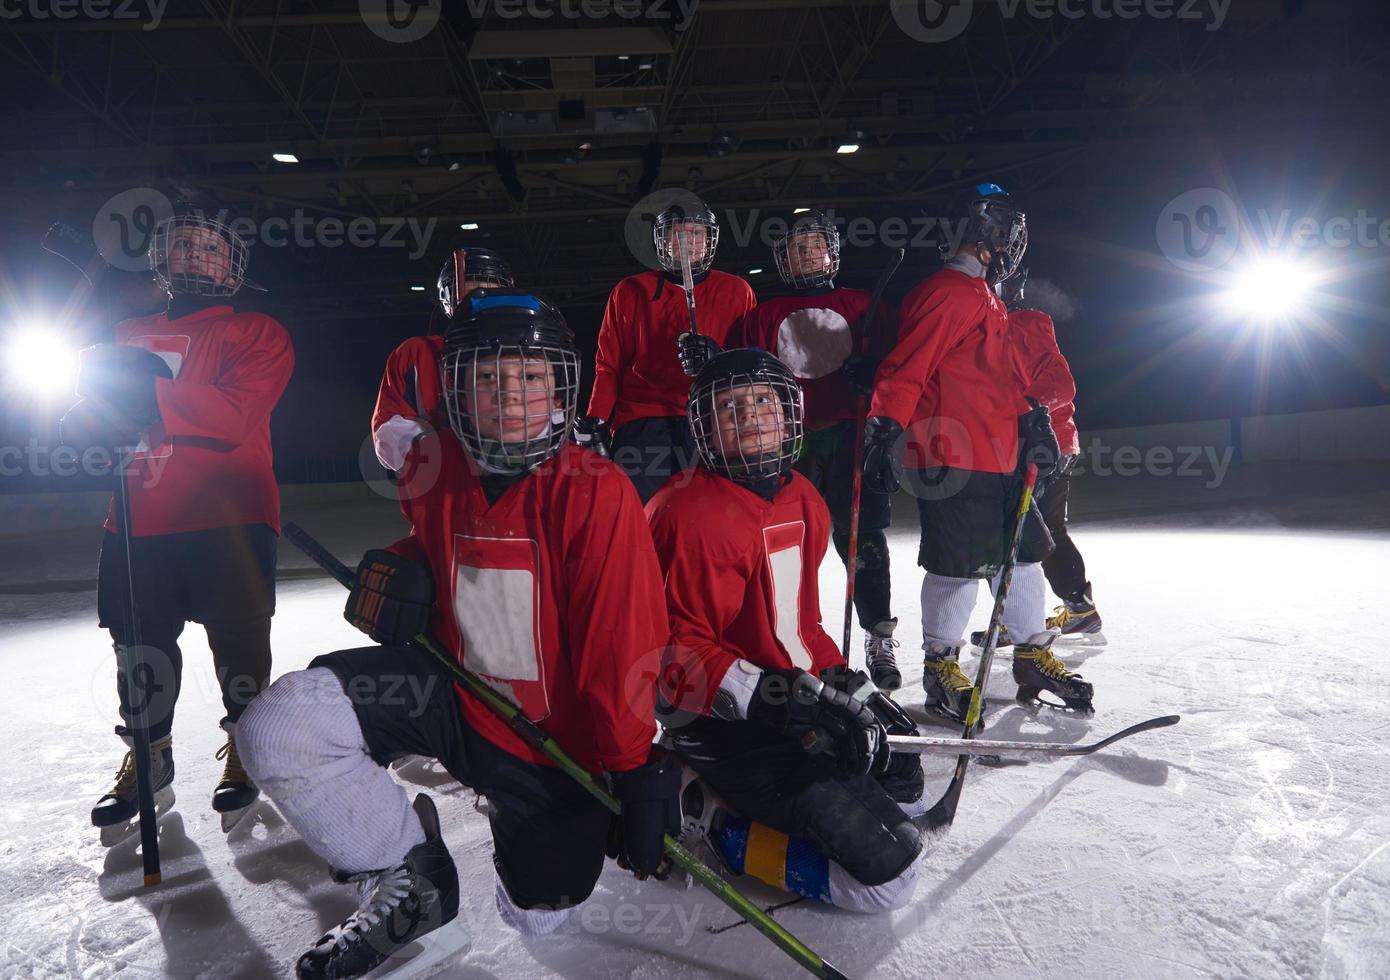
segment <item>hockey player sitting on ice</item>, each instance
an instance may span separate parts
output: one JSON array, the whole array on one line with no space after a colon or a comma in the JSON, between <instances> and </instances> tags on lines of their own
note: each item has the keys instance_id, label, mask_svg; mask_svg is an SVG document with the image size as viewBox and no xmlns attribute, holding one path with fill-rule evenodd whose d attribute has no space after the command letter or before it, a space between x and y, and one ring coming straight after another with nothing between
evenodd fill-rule
<instances>
[{"instance_id":1,"label":"hockey player sitting on ice","mask_svg":"<svg viewBox=\"0 0 1390 980\"><path fill-rule=\"evenodd\" d=\"M672 633L659 676L659 714L674 750L700 778L686 787L682 800L687 822L696 826L729 869L810 898L861 912L899 908L911 898L922 840L910 817L922 811L923 775L917 756L889 755L886 735L916 733L910 719L861 672L848 670L820 622L817 579L829 532L827 507L807 480L791 468L802 443L802 392L788 368L763 350L730 350L714 356L696 376L689 398L688 419L700 460L689 481L671 480L646 507L665 578Z\"/></svg>"},{"instance_id":2,"label":"hockey player sitting on ice","mask_svg":"<svg viewBox=\"0 0 1390 980\"><path fill-rule=\"evenodd\" d=\"M495 900L504 922L527 934L552 932L594 888L610 839L624 864L639 875L664 874L662 835L678 829L679 766L654 748L653 685L630 682L645 672L639 661L663 647L668 631L659 570L637 494L616 466L567 441L577 399L579 367L572 333L553 306L523 291L481 291L463 300L444 342L442 386L450 427L422 437L435 443L406 459L438 458L441 471L425 493L405 501L413 535L362 558L345 616L381 645L327 654L279 680L252 705L242 722L246 765L307 844L360 891L359 908L298 960L300 978L357 977L455 917L460 899L455 866L442 841L434 806L423 793L412 804L385 766L404 753L437 758L452 776L490 800L496 874ZM426 629L466 667L505 695L594 774L604 773L624 812L618 819L463 689L429 655L406 643ZM426 942L463 941L458 926Z\"/></svg>"},{"instance_id":3,"label":"hockey player sitting on ice","mask_svg":"<svg viewBox=\"0 0 1390 980\"><path fill-rule=\"evenodd\" d=\"M695 461L685 424L685 401L692 375L709 352L723 343L735 322L756 303L752 288L742 278L712 269L720 232L714 213L691 195L691 208L669 207L655 219L653 234L660 271L647 271L622 279L609 295L599 333L593 388L587 414L576 426L576 441L611 457L631 477L644 504L672 473L683 471ZM692 274L700 333L692 335L681 264L682 241Z\"/></svg>"},{"instance_id":4,"label":"hockey player sitting on ice","mask_svg":"<svg viewBox=\"0 0 1390 980\"><path fill-rule=\"evenodd\" d=\"M156 226L148 253L155 279L168 295L167 312L124 321L116 327L116 341L83 351L78 380L79 403L62 420L63 441L75 445L137 447L125 470L132 516L130 555L113 506L106 522L98 573L98 617L119 649L130 642L131 625L139 625L145 671L137 678L144 696L157 812L173 804L172 722L183 673L179 637L189 621L204 625L221 691L227 740L218 754L226 765L211 802L228 830L258 795L239 761L235 731L244 707L269 681L279 498L273 470L269 419L293 371L293 350L285 329L268 315L234 311L230 301L244 283L248 246L222 214L184 207ZM114 786L95 804L90 817L108 845L132 834L138 806L133 753L127 752ZM123 671L118 667L117 686L122 724L116 732L130 746L131 705ZM127 567L133 570L136 624L132 624Z\"/></svg>"},{"instance_id":5,"label":"hockey player sitting on ice","mask_svg":"<svg viewBox=\"0 0 1390 980\"><path fill-rule=\"evenodd\" d=\"M371 422L372 437L377 458L386 469L396 473L401 471L406 454L424 432L447 428L448 422L440 389L440 358L445 341L442 332L408 339L395 348L388 357ZM487 248L455 248L446 259L437 279L438 303L446 322L452 317L462 298L475 288L513 288L513 273L504 258ZM400 493L410 493L410 488L402 483Z\"/></svg>"},{"instance_id":6,"label":"hockey player sitting on ice","mask_svg":"<svg viewBox=\"0 0 1390 980\"><path fill-rule=\"evenodd\" d=\"M832 221L814 210L797 218L788 233L775 238L771 248L779 275L792 293L762 302L742 318L730 336L730 346L764 348L786 364L803 387L805 400L805 446L795 466L823 496L831 512L833 542L842 562L846 560L850 534L856 423L862 398L873 378L872 361L857 354L865 330L880 330L885 351L895 338L896 318L882 308L871 322L867 315L870 295L860 290L834 286L840 263L840 236ZM865 633L865 660L874 683L883 690L896 690L901 684L892 635L898 621L890 613L889 555L885 530L890 525L890 495L866 490L861 493L854 600L859 622Z\"/></svg>"},{"instance_id":7,"label":"hockey player sitting on ice","mask_svg":"<svg viewBox=\"0 0 1390 980\"><path fill-rule=\"evenodd\" d=\"M973 687L957 664L980 578L995 586L1006 555L1025 457L1038 465L1040 487L1056 464L1057 448L1045 405L1028 406L1024 382L1015 374L1006 307L991 288L1015 272L1027 246L1026 216L997 184L978 184L963 210L964 236L944 268L913 289L903 301L898 345L884 359L877 372L865 438L864 484L890 492L898 489L902 466L897 445L910 424L907 461L922 523L919 562L926 570L921 592L926 707L963 724ZM1054 634L1045 628L1043 573L1040 564L1051 546L1035 509L1028 517L1002 621L1014 641L1013 674L1021 701L1032 703L1040 691L1054 692L1069 707L1090 711L1093 689L1052 654Z\"/></svg>"}]
</instances>

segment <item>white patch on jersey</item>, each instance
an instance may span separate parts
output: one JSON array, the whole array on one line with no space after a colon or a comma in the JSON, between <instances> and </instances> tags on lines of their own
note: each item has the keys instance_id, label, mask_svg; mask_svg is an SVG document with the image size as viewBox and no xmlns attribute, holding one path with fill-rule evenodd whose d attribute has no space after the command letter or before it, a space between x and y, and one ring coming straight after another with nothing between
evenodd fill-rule
<instances>
[{"instance_id":1,"label":"white patch on jersey","mask_svg":"<svg viewBox=\"0 0 1390 980\"><path fill-rule=\"evenodd\" d=\"M481 676L496 689L502 689L495 681L534 682L515 694L528 717L538 721L549 714L548 698L545 692L544 665L539 646L540 628L538 602L538 543L531 539L498 539L455 534L453 596L455 619L463 639L463 665ZM465 562L463 555L489 563L491 568ZM538 703L527 703L538 697Z\"/></svg>"},{"instance_id":2,"label":"white patch on jersey","mask_svg":"<svg viewBox=\"0 0 1390 980\"><path fill-rule=\"evenodd\" d=\"M817 379L838 370L852 351L852 336L849 323L839 312L825 308L804 308L792 312L779 324L777 336L777 355L800 379Z\"/></svg>"},{"instance_id":3,"label":"white patch on jersey","mask_svg":"<svg viewBox=\"0 0 1390 980\"><path fill-rule=\"evenodd\" d=\"M784 648L793 665L808 671L812 670L813 660L802 638L800 626L801 591L803 566L802 548L805 532L805 522L798 521L764 528L763 533L769 569L772 576L774 628L775 635Z\"/></svg>"}]
</instances>

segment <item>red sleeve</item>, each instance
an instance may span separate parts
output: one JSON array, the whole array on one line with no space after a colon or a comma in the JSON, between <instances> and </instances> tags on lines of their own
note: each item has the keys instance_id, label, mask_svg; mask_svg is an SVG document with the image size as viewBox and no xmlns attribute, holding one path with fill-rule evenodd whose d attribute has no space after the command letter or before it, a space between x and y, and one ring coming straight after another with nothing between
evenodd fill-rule
<instances>
[{"instance_id":1,"label":"red sleeve","mask_svg":"<svg viewBox=\"0 0 1390 980\"><path fill-rule=\"evenodd\" d=\"M624 301L626 292L621 282L610 292L599 331L594 378L588 414L609 420L619 395L619 378L631 358L627 334L630 327L630 313L623 308L630 305Z\"/></svg>"},{"instance_id":2,"label":"red sleeve","mask_svg":"<svg viewBox=\"0 0 1390 980\"><path fill-rule=\"evenodd\" d=\"M210 384L162 378L156 380L156 395L165 431L169 437L200 437L239 446L263 425L286 387L294 366L293 350L287 333L272 317L252 316L232 343L217 380Z\"/></svg>"},{"instance_id":3,"label":"red sleeve","mask_svg":"<svg viewBox=\"0 0 1390 980\"><path fill-rule=\"evenodd\" d=\"M890 416L905 428L911 423L925 387L936 372L942 359L981 318L980 304L970 292L929 281L912 290L904 302L899 325L899 341L883 360L877 370L869 416Z\"/></svg>"},{"instance_id":4,"label":"red sleeve","mask_svg":"<svg viewBox=\"0 0 1390 980\"><path fill-rule=\"evenodd\" d=\"M414 363L414 357L409 349L414 339L406 341L394 349L388 357L380 384L371 424L372 432L376 432L385 421L397 416L408 419L419 417L418 409L410 400L407 373Z\"/></svg>"},{"instance_id":5,"label":"red sleeve","mask_svg":"<svg viewBox=\"0 0 1390 980\"><path fill-rule=\"evenodd\" d=\"M725 348L730 349L753 347L761 348L776 356L775 344L768 338L764 336L766 329L764 321L768 319L760 307L755 306L739 316L729 333Z\"/></svg>"},{"instance_id":6,"label":"red sleeve","mask_svg":"<svg viewBox=\"0 0 1390 980\"><path fill-rule=\"evenodd\" d=\"M670 619L670 642L663 655L659 683L660 689L667 702L681 710L708 715L720 682L737 657L719 644L719 637L729 629L741 609L751 571L746 555L738 553L728 533L718 533L715 526L677 514L658 497L649 508L657 555L665 575L665 599Z\"/></svg>"},{"instance_id":7,"label":"red sleeve","mask_svg":"<svg viewBox=\"0 0 1390 980\"><path fill-rule=\"evenodd\" d=\"M589 710L598 758L608 772L636 769L647 761L655 734L655 676L669 630L658 563L640 501L631 482L615 467L593 484L588 513L565 551L568 582L565 622L570 645L574 688Z\"/></svg>"},{"instance_id":8,"label":"red sleeve","mask_svg":"<svg viewBox=\"0 0 1390 980\"><path fill-rule=\"evenodd\" d=\"M1013 326L1024 342L1020 347L1024 357L1021 367L1024 372L1027 384L1026 393L1046 405L1053 414L1074 402L1076 391L1075 381L1057 343L1052 318L1038 311L1021 311L1011 315Z\"/></svg>"}]
</instances>

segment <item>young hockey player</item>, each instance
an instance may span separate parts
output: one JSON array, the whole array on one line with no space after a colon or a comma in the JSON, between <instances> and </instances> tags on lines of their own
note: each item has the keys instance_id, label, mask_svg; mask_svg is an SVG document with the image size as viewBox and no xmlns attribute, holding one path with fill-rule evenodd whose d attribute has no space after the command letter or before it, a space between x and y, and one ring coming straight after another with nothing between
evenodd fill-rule
<instances>
[{"instance_id":1,"label":"young hockey player","mask_svg":"<svg viewBox=\"0 0 1390 980\"><path fill-rule=\"evenodd\" d=\"M885 735L916 733L908 718L860 672L849 671L819 620L818 573L830 530L827 507L808 481L791 467L803 443L803 395L789 368L761 350L730 350L714 356L697 375L688 398L688 422L700 462L687 482L671 480L646 507L666 582L672 634L659 677L662 720L675 750L700 778L684 795L687 812L728 867L804 896L862 912L898 908L912 895L922 841L902 803L915 813L922 808L923 774L916 756L889 756ZM727 805L710 805L715 794Z\"/></svg>"},{"instance_id":2,"label":"young hockey player","mask_svg":"<svg viewBox=\"0 0 1390 980\"><path fill-rule=\"evenodd\" d=\"M345 616L381 645L318 656L307 669L281 677L243 717L245 763L267 794L340 880L359 884L359 908L298 960L300 978L358 977L455 916L459 900L456 870L440 836L434 806L423 793L412 803L385 766L406 753L436 758L452 776L489 799L497 881L494 898L505 922L526 933L552 932L594 888L610 840L624 865L640 875L664 873L662 835L678 829L679 765L652 747L654 686L635 680L669 634L660 574L639 501L630 483L617 467L566 441L576 408L579 372L573 337L557 309L521 291L485 292L465 298L445 339L442 388L450 427L423 436L431 444L406 458L407 471L427 454L442 470L425 493L404 501L412 536L362 557ZM406 643L426 629L467 668L510 699L590 771L603 774L624 810L618 819L451 678L431 656Z\"/></svg>"},{"instance_id":3,"label":"young hockey player","mask_svg":"<svg viewBox=\"0 0 1390 980\"><path fill-rule=\"evenodd\" d=\"M156 227L149 253L153 275L169 296L166 313L123 321L116 327L116 342L84 350L77 383L81 400L62 421L65 441L137 448L125 469L132 519L130 529L118 528L114 505L106 522L98 575L98 617L119 650L131 642L132 626L139 626L145 670L136 678L145 700L157 810L173 803L172 723L184 665L178 639L189 620L204 625L222 695L225 769L211 801L229 827L258 794L240 763L235 729L245 706L269 682L279 499L273 472L269 418L293 371L293 352L286 330L268 315L235 312L230 301L244 282L248 245L222 217L184 208ZM127 837L138 808L133 752L127 752L114 785L92 809L91 818L108 844ZM131 746L132 709L122 667L117 669L122 724L116 733ZM133 573L136 624L131 623L127 568Z\"/></svg>"},{"instance_id":4,"label":"young hockey player","mask_svg":"<svg viewBox=\"0 0 1390 980\"><path fill-rule=\"evenodd\" d=\"M621 280L610 293L599 333L594 382L587 414L576 426L576 441L611 457L631 477L642 501L647 501L671 474L685 470L694 461L683 414L691 376L711 351L722 345L735 322L756 303L752 289L744 279L712 269L720 232L714 213L703 206L690 215L675 206L659 214L652 229L661 271L646 271ZM681 261L682 242L692 270L699 334L691 334Z\"/></svg>"},{"instance_id":5,"label":"young hockey player","mask_svg":"<svg viewBox=\"0 0 1390 980\"><path fill-rule=\"evenodd\" d=\"M828 504L833 525L832 540L843 562L847 559L853 491L854 439L862 389L872 382L872 368L861 370L867 359L857 356L865 330L881 332L884 351L895 339L896 323L885 309L868 316L869 294L859 290L834 286L840 263L840 236L832 221L814 210L797 218L788 233L775 239L771 248L780 277L793 291L789 295L763 301L741 319L730 336L731 346L759 347L772 353L790 368L805 392L805 446L795 467L808 478ZM892 635L898 621L890 613L889 555L885 530L891 521L889 494L862 490L854 599L859 622L865 633L865 660L876 687L895 691L901 683Z\"/></svg>"},{"instance_id":6,"label":"young hockey player","mask_svg":"<svg viewBox=\"0 0 1390 980\"><path fill-rule=\"evenodd\" d=\"M444 342L442 332L408 339L395 348L388 357L371 423L374 447L378 459L386 469L399 474L408 450L423 433L448 427L440 386L440 357ZM509 289L515 286L512 271L503 257L488 248L456 248L446 259L437 280L439 306L447 322L468 292L475 288L488 287ZM402 483L402 494L410 489Z\"/></svg>"},{"instance_id":7,"label":"young hockey player","mask_svg":"<svg viewBox=\"0 0 1390 980\"><path fill-rule=\"evenodd\" d=\"M973 685L958 668L959 653L980 578L995 584L1007 551L1020 484L1021 455L1038 464L1041 485L1056 463L1056 443L1044 405L1029 409L1008 340L1008 317L1003 303L991 288L1014 273L1027 246L1026 216L996 184L980 184L966 206L964 236L945 267L907 294L902 310L899 342L878 368L865 439L864 482L878 489L895 490L899 483L894 446L910 424L909 457L923 530L918 560L925 570L921 599L924 646L924 688L928 708L963 723ZM1033 702L1042 689L1059 695L1068 707L1090 711L1093 687L1065 668L1051 651L1054 634L1045 629L1041 562L1050 547L1040 520L1030 512L1002 623L1014 639L1013 671L1020 701Z\"/></svg>"}]
</instances>

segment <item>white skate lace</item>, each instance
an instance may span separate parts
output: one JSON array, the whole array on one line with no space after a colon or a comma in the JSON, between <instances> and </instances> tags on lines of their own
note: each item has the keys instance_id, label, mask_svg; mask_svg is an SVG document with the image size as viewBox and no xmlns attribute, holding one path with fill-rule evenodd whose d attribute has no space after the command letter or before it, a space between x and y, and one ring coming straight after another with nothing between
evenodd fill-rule
<instances>
[{"instance_id":1,"label":"white skate lace","mask_svg":"<svg viewBox=\"0 0 1390 980\"><path fill-rule=\"evenodd\" d=\"M410 871L404 864L394 869L365 879L358 885L363 899L358 910L327 935L339 949L345 948L348 944L359 940L370 930L387 918L412 891Z\"/></svg>"},{"instance_id":2,"label":"white skate lace","mask_svg":"<svg viewBox=\"0 0 1390 980\"><path fill-rule=\"evenodd\" d=\"M869 632L865 637L866 659L871 667L886 666L892 666L896 667L895 650L900 645L898 641L890 637L878 636Z\"/></svg>"}]
</instances>

